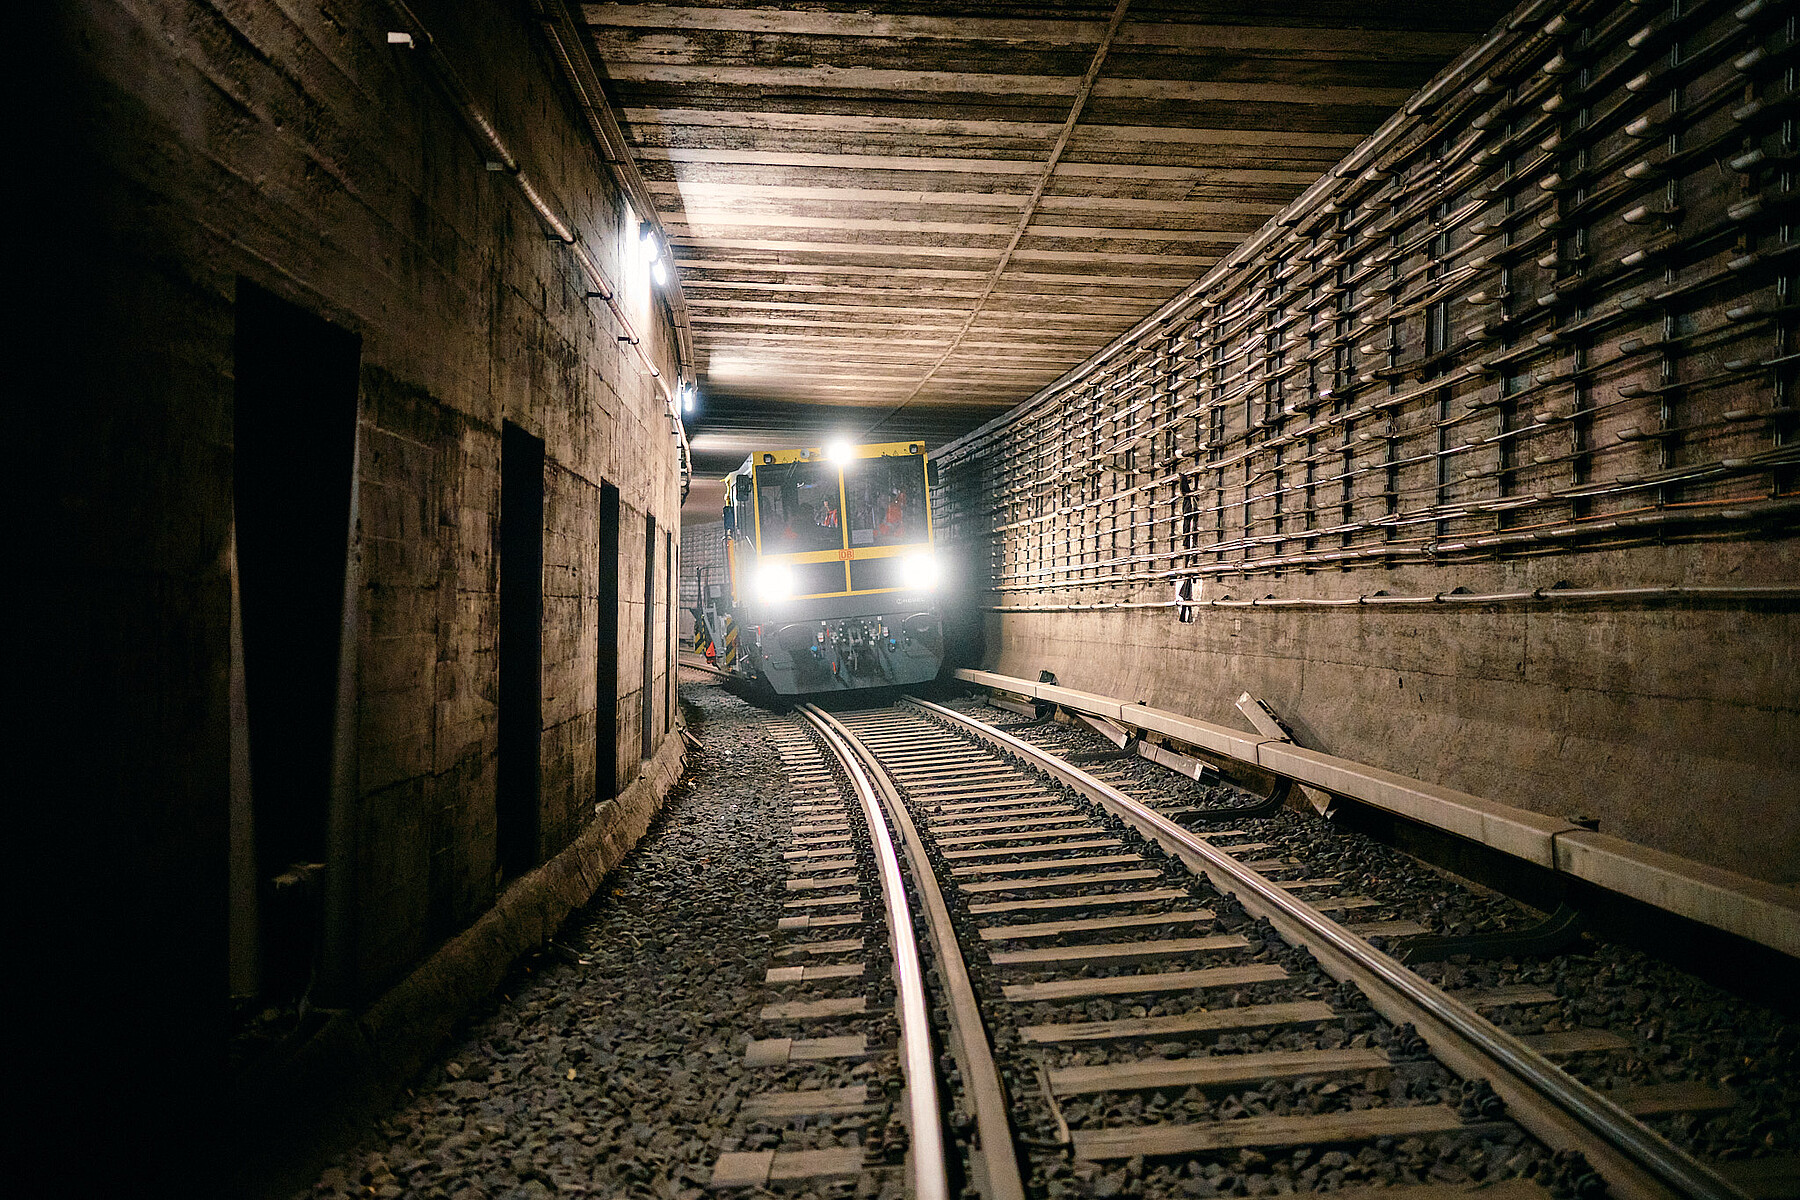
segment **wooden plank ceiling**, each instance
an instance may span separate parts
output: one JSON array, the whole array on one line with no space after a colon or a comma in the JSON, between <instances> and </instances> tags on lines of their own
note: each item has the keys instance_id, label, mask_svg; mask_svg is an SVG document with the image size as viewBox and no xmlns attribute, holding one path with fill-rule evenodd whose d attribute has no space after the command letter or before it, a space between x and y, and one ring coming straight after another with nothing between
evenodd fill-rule
<instances>
[{"instance_id":1,"label":"wooden plank ceiling","mask_svg":"<svg viewBox=\"0 0 1800 1200\"><path fill-rule=\"evenodd\" d=\"M693 322L703 403L692 425L698 472L728 471L751 449L815 440L827 432L941 442L1006 409L1072 368L1197 277L1338 160L1506 10L1492 0L1456 4L1354 0L1099 0L1027 5L823 0L784 7L610 3L580 6L600 69L669 235Z\"/></svg>"}]
</instances>

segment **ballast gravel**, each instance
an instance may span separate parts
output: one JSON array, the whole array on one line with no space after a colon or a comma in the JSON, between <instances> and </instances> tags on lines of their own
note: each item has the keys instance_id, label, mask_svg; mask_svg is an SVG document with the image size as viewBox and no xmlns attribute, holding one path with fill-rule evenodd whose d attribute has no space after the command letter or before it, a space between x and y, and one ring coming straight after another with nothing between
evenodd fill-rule
<instances>
[{"instance_id":1,"label":"ballast gravel","mask_svg":"<svg viewBox=\"0 0 1800 1200\"><path fill-rule=\"evenodd\" d=\"M788 720L749 706L715 685L683 684L683 705L705 746L643 840L605 882L594 902L570 918L548 950L518 968L488 1011L470 1024L357 1148L338 1157L300 1197L418 1197L424 1200L525 1200L568 1195L696 1200L707 1194L714 1161L724 1150L861 1145L867 1129L884 1120L897 1069L881 1047L893 1043L888 1017L779 1026L758 1020L762 1005L815 993L765 984L767 968L795 961L774 954L808 936L778 934L791 866L782 857L794 821L788 772L770 739L771 723ZM784 1127L748 1121L740 1111L747 1098L768 1091L847 1087L861 1082L880 1100L871 1115L810 1119ZM820 1037L865 1032L877 1054L870 1058L753 1069L744 1063L751 1037ZM883 956L871 956L867 992L877 1004L888 969L879 923L862 931ZM854 985L815 994L853 994Z\"/></svg>"},{"instance_id":2,"label":"ballast gravel","mask_svg":"<svg viewBox=\"0 0 1800 1200\"><path fill-rule=\"evenodd\" d=\"M1490 1107L1482 1093L1436 1064L1411 1026L1393 1026L1373 1012L1358 989L1339 986L1303 950L1285 944L1266 923L1251 919L1235 898L1219 894L1125 824L1069 791L1063 796L1163 876L1151 886L1183 890L1184 905L1213 911L1212 929L1243 938L1242 946L1192 953L1156 964L1096 963L998 969L983 950L964 950L988 1020L997 1060L1012 1099L1014 1122L1026 1148L1027 1186L1034 1195L1162 1198L1273 1194L1369 1183L1470 1183L1530 1175L1553 1181L1560 1170L1550 1154ZM1158 1161L1086 1162L1073 1159L1062 1144L1069 1134L1173 1123L1205 1126L1247 1117L1291 1116L1449 1103L1476 1122L1462 1130L1418 1139L1377 1138L1351 1155L1216 1153ZM1204 1058L1278 1050L1345 1047L1385 1050L1390 1064L1380 1071L1329 1074L1209 1090L1193 1087L1091 1093L1054 1099L1047 1093L1047 1070L1158 1058ZM1027 1045L1018 1032L1025 1025L1117 1020L1276 1002L1324 999L1335 1011L1329 1020L1306 1026L1222 1031L1167 1040L1123 1039L1100 1044ZM1048 979L1095 979L1210 966L1279 965L1283 978L1254 984L1057 1001L1006 1001L1004 986ZM1023 733L1035 742L1057 741L1066 752L1101 749L1081 743L1079 732L1041 725ZM961 924L973 924L965 895L952 888L947 900ZM1102 907L1075 906L1056 915L1103 914ZM1111 940L1117 933L1094 933L1077 940ZM947 864L934 848L940 879Z\"/></svg>"},{"instance_id":3,"label":"ballast gravel","mask_svg":"<svg viewBox=\"0 0 1800 1200\"><path fill-rule=\"evenodd\" d=\"M681 689L706 750L641 843L547 950L519 967L489 1011L473 1022L356 1149L339 1157L301 1197L533 1198L566 1195L701 1200L722 1151L862 1146L868 1161L893 1157L905 1138L889 1128L900 1086L890 1015L780 1025L759 1021L758 1010L769 1001L865 993L878 1009L890 1001L878 908L864 902L865 978L793 989L766 984L767 968L796 962L777 950L843 933L778 934L787 903L794 788L770 732L788 719L752 708L711 683ZM1060 1128L1089 1129L1391 1103L1472 1103L1463 1084L1413 1052L1411 1030L1393 1026L1202 883L1188 892L1251 942L1233 959L1285 965L1287 980L1212 991L1011 1006L997 1000L1000 979L978 954L976 985L1015 1023L1154 1015L1296 998L1326 998L1339 1015L1318 1026L1227 1033L1210 1039L1027 1052L1006 1029L995 1044L1015 1100L1033 1197L1254 1195L1413 1182L1458 1182L1532 1174L1566 1195L1583 1191L1581 1164L1553 1161L1509 1122L1488 1120L1440 1137L1391 1139L1336 1151L1234 1152L1191 1161L1084 1164L1055 1149ZM1417 969L1449 987L1546 986L1559 1000L1494 1015L1521 1034L1600 1026L1632 1039L1630 1050L1574 1056L1568 1069L1599 1087L1700 1080L1732 1087L1744 1103L1712 1118L1659 1118L1657 1128L1705 1157L1723 1160L1800 1151L1800 1041L1794 1026L1631 951L1592 943L1556 958L1446 962ZM1286 812L1195 825L1264 843L1378 903L1356 911L1355 920L1416 920L1438 932L1466 933L1528 925L1540 915L1312 816ZM1195 1090L1095 1094L1047 1104L1038 1070L1099 1062L1343 1046L1380 1045L1398 1060L1385 1082L1301 1080L1207 1095ZM1159 806L1250 807L1255 799L1228 785L1190 781L1142 762L1097 760L1091 768ZM861 1086L869 1087L869 1112L781 1124L748 1120L744 1101L762 1092ZM750 1038L866 1035L870 1058L752 1069L743 1062ZM1111 744L1086 730L1051 724L1021 734L1062 752L1107 751ZM849 847L866 899L873 896L865 834L854 819ZM856 1183L790 1189L790 1194L849 1197ZM1016 723L1017 715L966 702L955 705L982 719ZM1113 910L1076 908L1058 916L1103 915Z\"/></svg>"},{"instance_id":4,"label":"ballast gravel","mask_svg":"<svg viewBox=\"0 0 1800 1200\"><path fill-rule=\"evenodd\" d=\"M1604 1028L1627 1041L1623 1049L1570 1054L1555 1060L1573 1075L1599 1090L1680 1083L1712 1085L1729 1091L1739 1102L1725 1112L1651 1117L1646 1123L1702 1160L1724 1164L1757 1158L1800 1159L1800 1024L1766 1007L1743 1000L1637 950L1585 937L1566 952L1553 955L1481 959L1459 954L1446 962L1414 965L1419 975L1450 990L1535 985L1555 994L1555 1002L1488 1010L1489 1020L1520 1036ZM1318 816L1286 809L1270 816L1187 822L1200 831L1240 828L1245 836L1216 843L1254 841L1271 845L1256 857L1295 859L1305 875L1336 878L1339 893L1375 900L1348 922L1411 920L1438 934L1462 936L1530 927L1545 915ZM1085 768L1155 806L1249 807L1255 799L1228 784L1202 784L1144 761L1120 759L1096 762ZM1055 754L1106 752L1113 744L1084 727L1051 722L1014 733ZM972 698L947 702L970 717L995 724L1019 723L1022 717ZM1285 1171L1280 1156L1271 1156L1265 1169L1292 1176L1296 1185L1318 1186L1336 1171L1319 1174L1320 1160ZM1356 1168L1365 1154L1352 1157L1345 1180L1374 1179Z\"/></svg>"}]
</instances>

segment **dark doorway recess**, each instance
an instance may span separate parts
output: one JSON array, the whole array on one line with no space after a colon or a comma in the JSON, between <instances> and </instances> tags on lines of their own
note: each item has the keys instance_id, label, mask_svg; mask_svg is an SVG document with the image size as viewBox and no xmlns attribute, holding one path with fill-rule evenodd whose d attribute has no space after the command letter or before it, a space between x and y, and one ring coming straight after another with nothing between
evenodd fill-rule
<instances>
[{"instance_id":1,"label":"dark doorway recess","mask_svg":"<svg viewBox=\"0 0 1800 1200\"><path fill-rule=\"evenodd\" d=\"M510 423L503 425L501 459L498 786L496 814L497 860L503 879L531 870L538 861L542 717L543 533L545 442Z\"/></svg>"},{"instance_id":2,"label":"dark doorway recess","mask_svg":"<svg viewBox=\"0 0 1800 1200\"><path fill-rule=\"evenodd\" d=\"M262 989L274 997L303 992L315 966L322 916L321 865L325 863L354 468L360 356L360 337L241 279L237 283L234 344L234 503L257 885L260 892Z\"/></svg>"},{"instance_id":3,"label":"dark doorway recess","mask_svg":"<svg viewBox=\"0 0 1800 1200\"><path fill-rule=\"evenodd\" d=\"M600 489L597 537L598 553L597 598L596 713L596 760L595 799L597 803L615 796L619 790L618 715L620 493L617 487L603 482Z\"/></svg>"},{"instance_id":4,"label":"dark doorway recess","mask_svg":"<svg viewBox=\"0 0 1800 1200\"><path fill-rule=\"evenodd\" d=\"M654 515L647 515L645 529L643 641L641 704L642 720L642 757L647 759L653 755L656 707L654 688L655 659L654 650L655 637L656 561L657 530Z\"/></svg>"}]
</instances>

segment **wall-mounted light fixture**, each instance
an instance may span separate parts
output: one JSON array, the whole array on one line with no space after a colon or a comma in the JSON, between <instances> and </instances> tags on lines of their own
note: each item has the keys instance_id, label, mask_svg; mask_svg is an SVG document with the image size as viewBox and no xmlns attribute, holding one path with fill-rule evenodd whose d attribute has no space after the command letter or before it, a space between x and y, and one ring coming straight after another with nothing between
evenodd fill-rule
<instances>
[{"instance_id":1,"label":"wall-mounted light fixture","mask_svg":"<svg viewBox=\"0 0 1800 1200\"><path fill-rule=\"evenodd\" d=\"M669 278L668 267L664 259L663 246L652 224L647 221L641 221L639 228L640 244L651 279L659 287L666 286Z\"/></svg>"}]
</instances>

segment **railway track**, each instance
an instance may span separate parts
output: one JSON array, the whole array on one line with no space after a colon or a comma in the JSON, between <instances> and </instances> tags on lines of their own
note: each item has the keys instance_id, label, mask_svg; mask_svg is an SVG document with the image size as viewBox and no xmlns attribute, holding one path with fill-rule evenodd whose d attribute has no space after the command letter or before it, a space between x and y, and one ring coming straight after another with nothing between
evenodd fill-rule
<instances>
[{"instance_id":1,"label":"railway track","mask_svg":"<svg viewBox=\"0 0 1800 1200\"><path fill-rule=\"evenodd\" d=\"M692 671L707 678L722 681L730 681L737 678L730 673L716 666L697 654L691 654L684 651L677 654L677 669Z\"/></svg>"},{"instance_id":2,"label":"railway track","mask_svg":"<svg viewBox=\"0 0 1800 1200\"><path fill-rule=\"evenodd\" d=\"M1280 1160L1295 1191L1337 1185L1344 1164L1379 1165L1396 1153L1441 1164L1412 1194L1447 1195L1482 1179L1488 1196L1742 1197L1744 1193L1634 1118L1633 1098L1590 1090L1550 1061L1569 1046L1511 1035L1483 1014L1530 997L1436 989L1366 940L1418 930L1355 919L1374 904L1314 877L1225 821L1190 829L1195 808L1135 789L1102 752L1060 757L1026 739L1036 722L988 723L911 699L891 708L832 715L805 706L776 741L797 787L791 886L799 896L779 955L860 954L835 972L866 985L880 958L889 960L906 1089L905 1190L930 1197L971 1189L991 1200L1119 1189L1127 1163L1144 1194L1225 1195L1249 1167ZM837 1152L835 1159L723 1156L715 1186L872 1178L875 1189L894 1187L896 1135L875 1140L888 1154ZM771 981L809 982L804 969L772 968ZM869 956L880 922L887 954Z\"/></svg>"},{"instance_id":3,"label":"railway track","mask_svg":"<svg viewBox=\"0 0 1800 1200\"><path fill-rule=\"evenodd\" d=\"M808 1149L799 1137L794 1146L726 1152L714 1165L714 1188L751 1187L869 1177L881 1189L904 1161L907 1193L925 1200L945 1200L950 1194L924 975L896 850L866 773L830 728L814 717L778 725L771 738L787 772L793 804L792 843L785 854L791 873L777 932L782 939L765 982L788 996L763 1006L757 1017L771 1036L753 1039L745 1051L747 1067L851 1066L834 1087L816 1078L807 1087L766 1091L745 1106L748 1121L783 1129L843 1117L863 1121L887 1111L861 1143ZM875 1094L856 1064L889 1053L881 1045L891 1035L904 1089L904 1104ZM892 986L864 986L883 982L878 968L886 961ZM892 1124L893 1136L883 1137L879 1129Z\"/></svg>"}]
</instances>

